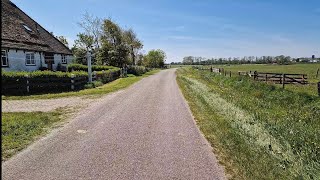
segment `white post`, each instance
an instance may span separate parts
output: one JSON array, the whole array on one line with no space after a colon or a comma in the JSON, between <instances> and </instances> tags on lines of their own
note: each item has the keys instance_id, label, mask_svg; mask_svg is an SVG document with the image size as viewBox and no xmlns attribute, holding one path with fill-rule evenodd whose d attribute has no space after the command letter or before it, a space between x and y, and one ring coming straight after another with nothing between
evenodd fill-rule
<instances>
[{"instance_id":1,"label":"white post","mask_svg":"<svg viewBox=\"0 0 320 180\"><path fill-rule=\"evenodd\" d=\"M88 80L90 84L92 81L92 74L91 59L91 55L90 51L87 51L87 57L88 71Z\"/></svg>"}]
</instances>

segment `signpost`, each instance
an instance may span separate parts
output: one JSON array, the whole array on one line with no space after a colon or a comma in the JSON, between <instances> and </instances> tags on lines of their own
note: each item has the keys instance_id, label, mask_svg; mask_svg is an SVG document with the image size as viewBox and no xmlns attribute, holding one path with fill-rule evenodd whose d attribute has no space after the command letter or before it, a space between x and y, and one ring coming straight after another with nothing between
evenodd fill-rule
<instances>
[{"instance_id":1,"label":"signpost","mask_svg":"<svg viewBox=\"0 0 320 180\"><path fill-rule=\"evenodd\" d=\"M88 71L88 80L90 84L92 81L92 69L91 65L92 67L91 62L91 52L89 49L87 52L87 57Z\"/></svg>"}]
</instances>

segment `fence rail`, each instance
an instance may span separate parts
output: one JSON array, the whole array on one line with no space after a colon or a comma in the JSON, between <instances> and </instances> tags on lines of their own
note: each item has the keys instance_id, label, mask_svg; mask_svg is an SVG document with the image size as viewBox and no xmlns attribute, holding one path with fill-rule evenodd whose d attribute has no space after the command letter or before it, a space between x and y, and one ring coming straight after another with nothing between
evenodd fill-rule
<instances>
[{"instance_id":1,"label":"fence rail","mask_svg":"<svg viewBox=\"0 0 320 180\"><path fill-rule=\"evenodd\" d=\"M42 77L32 78L28 77L16 78L10 78L2 79L2 94L6 95L17 94L30 94L48 92L52 92L69 91L82 89L87 82L87 77L83 76L79 77L63 77L59 78L55 77Z\"/></svg>"}]
</instances>

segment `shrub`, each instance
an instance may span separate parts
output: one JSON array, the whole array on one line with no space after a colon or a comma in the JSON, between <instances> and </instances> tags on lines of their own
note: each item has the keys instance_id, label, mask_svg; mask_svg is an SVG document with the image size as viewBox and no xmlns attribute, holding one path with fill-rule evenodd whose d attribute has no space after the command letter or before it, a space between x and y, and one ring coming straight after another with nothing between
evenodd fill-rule
<instances>
[{"instance_id":1,"label":"shrub","mask_svg":"<svg viewBox=\"0 0 320 180\"><path fill-rule=\"evenodd\" d=\"M77 64L69 64L68 67L68 71L71 72L72 70L75 71L86 71L88 70L88 66L87 65ZM113 69L114 70L119 70L119 68L112 66L95 65L94 65L92 67L92 71L96 71L109 70Z\"/></svg>"},{"instance_id":2,"label":"shrub","mask_svg":"<svg viewBox=\"0 0 320 180\"><path fill-rule=\"evenodd\" d=\"M103 83L107 83L119 78L120 76L120 70L110 70L106 71L100 71L96 72L96 79L99 80Z\"/></svg>"},{"instance_id":3,"label":"shrub","mask_svg":"<svg viewBox=\"0 0 320 180\"><path fill-rule=\"evenodd\" d=\"M129 66L128 69L128 74L133 74L139 76L147 72L148 70L146 67L142 66Z\"/></svg>"},{"instance_id":4,"label":"shrub","mask_svg":"<svg viewBox=\"0 0 320 180\"><path fill-rule=\"evenodd\" d=\"M98 80L93 82L94 87L98 87L103 85L103 82Z\"/></svg>"}]
</instances>

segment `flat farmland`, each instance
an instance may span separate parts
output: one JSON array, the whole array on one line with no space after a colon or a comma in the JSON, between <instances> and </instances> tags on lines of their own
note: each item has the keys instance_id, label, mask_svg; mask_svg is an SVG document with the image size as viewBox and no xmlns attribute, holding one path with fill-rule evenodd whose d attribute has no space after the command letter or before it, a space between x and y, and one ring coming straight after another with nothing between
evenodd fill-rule
<instances>
[{"instance_id":1,"label":"flat farmland","mask_svg":"<svg viewBox=\"0 0 320 180\"><path fill-rule=\"evenodd\" d=\"M283 65L261 64L255 64L233 65L211 65L215 68L224 68L225 71L230 71L235 75L240 71L255 71L260 72L281 73L302 74L307 74L308 82L311 84L305 85L299 85L289 84L285 86L285 89L290 90L297 92L306 93L310 95L316 95L318 94L317 89L317 85L316 83L320 81L320 71L318 77L316 77L317 71L320 67L320 63L315 63L313 64L303 64ZM277 87L279 86L280 87L282 85L276 85Z\"/></svg>"}]
</instances>

